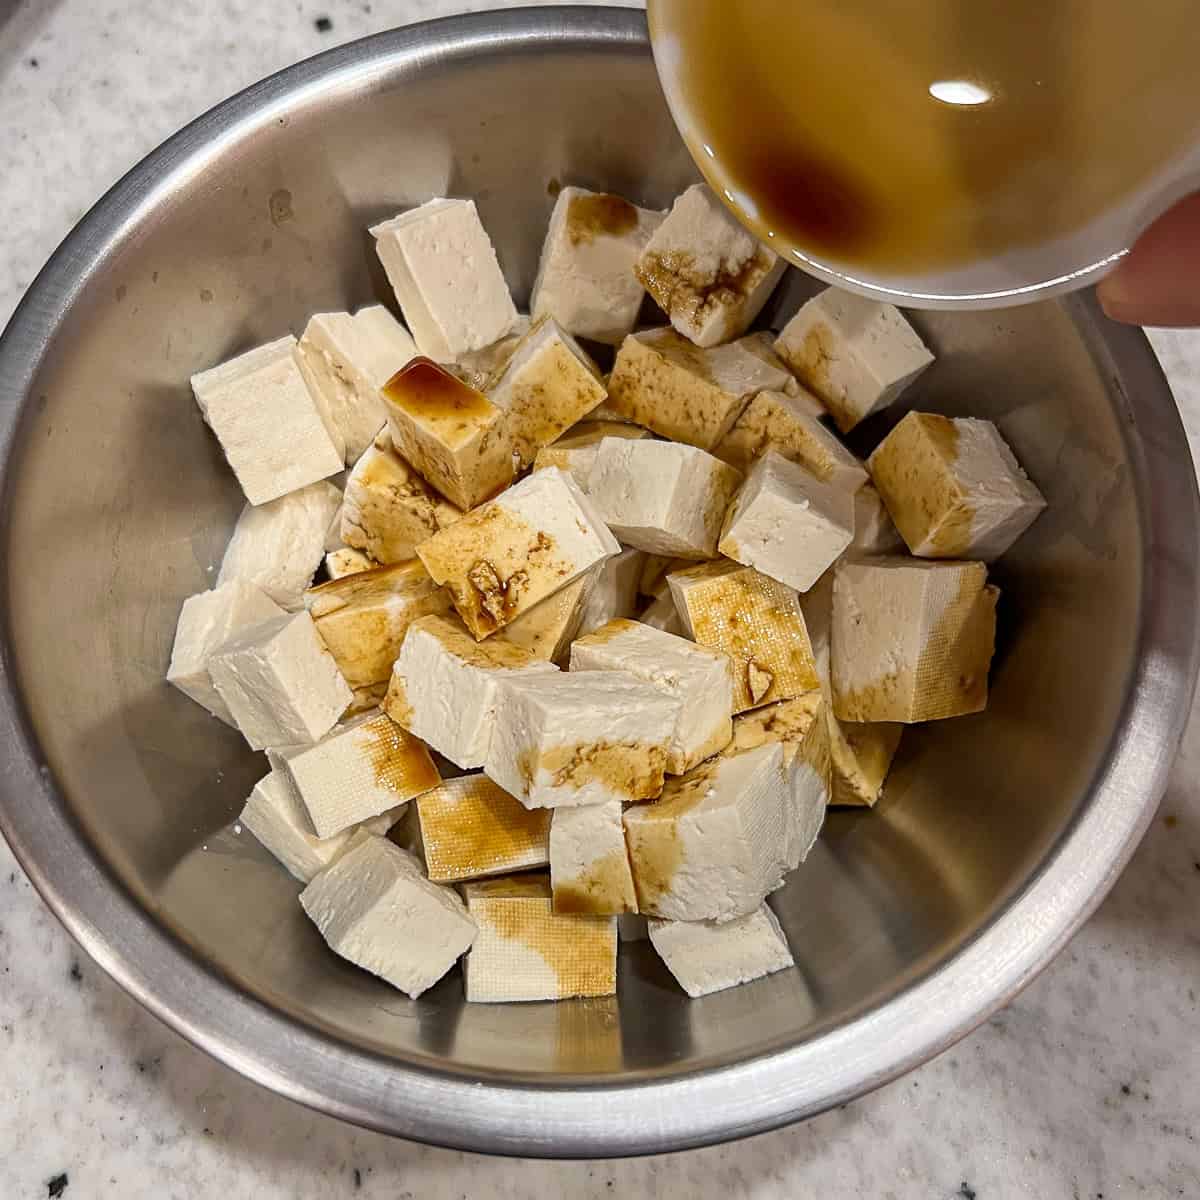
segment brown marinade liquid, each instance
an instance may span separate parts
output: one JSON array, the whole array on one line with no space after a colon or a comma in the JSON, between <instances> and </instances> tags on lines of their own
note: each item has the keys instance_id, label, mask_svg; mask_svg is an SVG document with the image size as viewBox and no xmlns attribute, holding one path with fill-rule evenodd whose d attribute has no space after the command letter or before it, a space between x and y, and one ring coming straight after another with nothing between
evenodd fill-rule
<instances>
[{"instance_id":1,"label":"brown marinade liquid","mask_svg":"<svg viewBox=\"0 0 1200 1200\"><path fill-rule=\"evenodd\" d=\"M1200 132L1200 7L1193 0L862 0L649 0L656 56L678 83L676 110L686 113L685 135L711 184L774 246L822 262L879 273L938 270L1075 232L1136 189Z\"/></svg>"}]
</instances>

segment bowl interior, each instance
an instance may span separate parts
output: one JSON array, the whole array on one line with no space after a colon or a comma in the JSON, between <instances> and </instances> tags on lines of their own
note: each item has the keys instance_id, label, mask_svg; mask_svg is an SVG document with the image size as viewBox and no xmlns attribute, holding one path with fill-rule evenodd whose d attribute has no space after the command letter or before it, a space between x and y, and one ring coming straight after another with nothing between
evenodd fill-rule
<instances>
[{"instance_id":1,"label":"bowl interior","mask_svg":"<svg viewBox=\"0 0 1200 1200\"><path fill-rule=\"evenodd\" d=\"M907 402L930 409L995 419L1050 502L1049 511L994 573L1003 590L1001 641L988 713L908 732L883 801L875 811L835 813L811 859L773 899L799 968L698 1002L684 998L644 943L623 946L619 996L605 1001L467 1007L457 972L415 1003L329 954L296 903L297 886L233 820L265 764L230 731L162 682L181 600L210 585L243 498L190 394L188 375L265 340L301 330L308 314L392 299L374 261L366 226L437 194L475 196L517 299L528 297L556 181L610 189L660 208L693 179L693 166L668 117L645 45L508 44L498 38L487 55L445 48L402 76L370 61L282 101L166 173L71 300L34 381L14 460L6 546L12 668L42 751L71 812L114 879L215 972L291 1019L387 1057L481 1079L663 1077L748 1059L823 1033L889 998L954 954L1032 877L1077 813L1110 748L1137 648L1143 538L1119 406L1070 305L915 318L940 359ZM815 286L794 272L767 315L776 327ZM870 445L899 411L862 433Z\"/></svg>"}]
</instances>

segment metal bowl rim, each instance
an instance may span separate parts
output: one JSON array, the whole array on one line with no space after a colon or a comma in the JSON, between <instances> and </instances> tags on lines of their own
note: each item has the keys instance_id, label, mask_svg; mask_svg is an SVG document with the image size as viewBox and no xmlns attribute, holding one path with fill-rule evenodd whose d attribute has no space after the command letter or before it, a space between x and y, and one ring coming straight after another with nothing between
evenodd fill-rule
<instances>
[{"instance_id":1,"label":"metal bowl rim","mask_svg":"<svg viewBox=\"0 0 1200 1200\"><path fill-rule=\"evenodd\" d=\"M1196 583L1200 504L1186 439L1168 384L1142 332L1105 325L1092 299L1067 300L1079 328L1108 369L1126 416L1145 544L1139 654L1109 754L1076 818L1025 885L966 945L892 999L819 1037L752 1060L671 1078L590 1086L477 1082L383 1058L283 1017L202 962L131 897L83 836L46 767L16 684L7 607L0 665L0 828L40 895L83 949L127 992L186 1039L245 1076L302 1104L370 1128L440 1145L492 1153L563 1157L656 1153L701 1145L775 1128L855 1098L938 1054L1018 993L1052 959L1112 886L1153 817L1188 715L1197 666ZM112 188L69 234L27 292L0 340L0 468L5 498L11 497L21 422L35 374L73 301L149 210L229 145L300 104L370 76L403 76L436 61L470 59L538 45L649 51L644 14L623 8L544 7L469 15L416 24L342 46L282 71L218 105L153 151Z\"/></svg>"}]
</instances>

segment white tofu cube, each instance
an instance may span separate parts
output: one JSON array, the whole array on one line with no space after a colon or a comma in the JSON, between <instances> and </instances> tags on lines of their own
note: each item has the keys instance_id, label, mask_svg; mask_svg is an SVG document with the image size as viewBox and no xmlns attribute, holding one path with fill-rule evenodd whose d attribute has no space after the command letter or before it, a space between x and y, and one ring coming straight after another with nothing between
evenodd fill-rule
<instances>
[{"instance_id":1,"label":"white tofu cube","mask_svg":"<svg viewBox=\"0 0 1200 1200\"><path fill-rule=\"evenodd\" d=\"M457 611L478 640L512 623L519 616L608 557L618 554L621 548L590 502L569 476L553 467L533 474L421 544L417 552L433 579L447 588Z\"/></svg>"},{"instance_id":2,"label":"white tofu cube","mask_svg":"<svg viewBox=\"0 0 1200 1200\"><path fill-rule=\"evenodd\" d=\"M385 838L365 836L309 884L300 895L301 904L335 954L378 976L415 999L445 975L475 939L478 927L453 889L434 884L424 877L418 860Z\"/></svg>"},{"instance_id":3,"label":"white tofu cube","mask_svg":"<svg viewBox=\"0 0 1200 1200\"><path fill-rule=\"evenodd\" d=\"M361 551L346 547L326 553L324 564L329 579L335 581L376 568L378 564Z\"/></svg>"},{"instance_id":4,"label":"white tofu cube","mask_svg":"<svg viewBox=\"0 0 1200 1200\"><path fill-rule=\"evenodd\" d=\"M875 450L869 463L877 489L901 535L914 556L930 558L969 558L990 561L1005 553L1047 506L1038 488L1028 479L993 422L910 411Z\"/></svg>"},{"instance_id":5,"label":"white tofu cube","mask_svg":"<svg viewBox=\"0 0 1200 1200\"><path fill-rule=\"evenodd\" d=\"M345 545L362 551L378 564L394 564L413 558L418 544L460 518L463 511L446 500L423 480L394 449L389 434L384 430L357 460L347 480L342 511L340 533Z\"/></svg>"},{"instance_id":6,"label":"white tofu cube","mask_svg":"<svg viewBox=\"0 0 1200 1200\"><path fill-rule=\"evenodd\" d=\"M276 768L255 786L238 819L257 839L295 878L305 883L334 862L349 848L359 829L381 837L398 821L405 809L400 806L327 838L317 838L294 787L284 771Z\"/></svg>"},{"instance_id":7,"label":"white tofu cube","mask_svg":"<svg viewBox=\"0 0 1200 1200\"><path fill-rule=\"evenodd\" d=\"M855 530L850 549L857 554L868 556L877 556L903 552L904 544L876 488L868 483L854 494L854 510Z\"/></svg>"},{"instance_id":8,"label":"white tofu cube","mask_svg":"<svg viewBox=\"0 0 1200 1200\"><path fill-rule=\"evenodd\" d=\"M555 202L530 302L534 318L549 314L572 335L615 345L634 330L645 290L633 271L649 239L662 223L665 214L637 207L622 197L564 186Z\"/></svg>"},{"instance_id":9,"label":"white tofu cube","mask_svg":"<svg viewBox=\"0 0 1200 1200\"><path fill-rule=\"evenodd\" d=\"M260 622L284 615L284 611L256 586L242 580L233 580L214 589L190 597L185 601L179 617L171 658L166 677L168 682L227 724L234 725L234 719L210 678L209 662L214 652L239 631Z\"/></svg>"},{"instance_id":10,"label":"white tofu cube","mask_svg":"<svg viewBox=\"0 0 1200 1200\"><path fill-rule=\"evenodd\" d=\"M870 723L840 722L833 713L830 668L830 648L835 570L831 570L801 599L821 686L830 742L831 776L830 804L836 806L872 806L876 803L898 747L904 725L890 722Z\"/></svg>"},{"instance_id":11,"label":"white tofu cube","mask_svg":"<svg viewBox=\"0 0 1200 1200\"><path fill-rule=\"evenodd\" d=\"M641 551L631 548L626 548L594 569L595 582L586 600L577 636L585 636L616 618L631 618L637 613L639 585L646 555Z\"/></svg>"},{"instance_id":12,"label":"white tofu cube","mask_svg":"<svg viewBox=\"0 0 1200 1200\"><path fill-rule=\"evenodd\" d=\"M409 625L420 617L447 611L450 606L448 594L434 583L419 561L415 560L373 569L321 584L305 593L304 602L315 622L317 631L352 688L388 682Z\"/></svg>"},{"instance_id":13,"label":"white tofu cube","mask_svg":"<svg viewBox=\"0 0 1200 1200\"><path fill-rule=\"evenodd\" d=\"M740 336L749 328L780 280L786 264L740 225L707 185L698 183L679 196L667 217L651 237L637 264L636 275L679 332L701 347L711 347Z\"/></svg>"},{"instance_id":14,"label":"white tofu cube","mask_svg":"<svg viewBox=\"0 0 1200 1200\"><path fill-rule=\"evenodd\" d=\"M598 368L589 355L548 316L537 320L527 335L519 343L503 369L488 387L488 399L505 413L505 436L523 469L533 462L539 449L551 443L603 401L607 394Z\"/></svg>"},{"instance_id":15,"label":"white tofu cube","mask_svg":"<svg viewBox=\"0 0 1200 1200\"><path fill-rule=\"evenodd\" d=\"M650 431L636 425L613 421L596 421L588 419L576 425L553 443L539 450L534 461L534 471L555 466L569 473L582 490L587 491L589 474L602 441L606 438L619 438L639 440L651 437Z\"/></svg>"},{"instance_id":16,"label":"white tofu cube","mask_svg":"<svg viewBox=\"0 0 1200 1200\"><path fill-rule=\"evenodd\" d=\"M719 543L720 553L800 591L807 591L851 543L854 531L854 501L851 492L819 481L804 468L769 450L753 467L727 512Z\"/></svg>"},{"instance_id":17,"label":"white tofu cube","mask_svg":"<svg viewBox=\"0 0 1200 1200\"><path fill-rule=\"evenodd\" d=\"M681 707L669 748L667 771L678 776L725 747L732 737L732 711L734 700L733 664L728 655L703 648L693 642L634 621L619 619L576 641L571 649L571 671L622 671L641 679L666 695L679 699Z\"/></svg>"},{"instance_id":18,"label":"white tofu cube","mask_svg":"<svg viewBox=\"0 0 1200 1200\"><path fill-rule=\"evenodd\" d=\"M723 924L712 922L684 922L653 920L648 925L649 938L668 969L689 997L695 998L742 984L794 966L794 961L779 921L765 903L751 913Z\"/></svg>"},{"instance_id":19,"label":"white tofu cube","mask_svg":"<svg viewBox=\"0 0 1200 1200\"><path fill-rule=\"evenodd\" d=\"M621 543L656 554L665 554L686 559L714 558L726 511L742 480L740 473L704 451L693 446L663 441L607 438L602 441L591 470L587 490L601 517Z\"/></svg>"},{"instance_id":20,"label":"white tofu cube","mask_svg":"<svg viewBox=\"0 0 1200 1200\"><path fill-rule=\"evenodd\" d=\"M480 220L474 200L438 198L372 228L377 251L420 352L439 362L452 362L462 354L486 348L509 332L519 318L492 245Z\"/></svg>"},{"instance_id":21,"label":"white tofu cube","mask_svg":"<svg viewBox=\"0 0 1200 1200\"><path fill-rule=\"evenodd\" d=\"M597 571L601 570L604 564L600 564L540 602L509 624L496 637L519 646L536 658L547 662L560 663L566 658L572 643L579 634L586 605L595 586Z\"/></svg>"},{"instance_id":22,"label":"white tofu cube","mask_svg":"<svg viewBox=\"0 0 1200 1200\"><path fill-rule=\"evenodd\" d=\"M339 472L344 465L342 455L325 423L318 405L309 391L298 366L296 338L289 335L192 377L191 386L203 416L214 432L250 504L263 504Z\"/></svg>"},{"instance_id":23,"label":"white tofu cube","mask_svg":"<svg viewBox=\"0 0 1200 1200\"><path fill-rule=\"evenodd\" d=\"M392 809L437 786L442 781L425 745L382 713L376 711L362 714L334 728L325 738L312 747L290 747L277 751L278 760L285 768L317 836L325 839L347 828Z\"/></svg>"},{"instance_id":24,"label":"white tofu cube","mask_svg":"<svg viewBox=\"0 0 1200 1200\"><path fill-rule=\"evenodd\" d=\"M806 859L820 832L832 794L832 772L828 705L821 690L741 715L734 721L733 739L726 753L732 756L776 741L781 745L791 790L793 821L791 846L786 855L789 870L794 869Z\"/></svg>"},{"instance_id":25,"label":"white tofu cube","mask_svg":"<svg viewBox=\"0 0 1200 1200\"><path fill-rule=\"evenodd\" d=\"M637 618L643 625L680 637L689 636L675 603L674 597L668 589L652 601Z\"/></svg>"},{"instance_id":26,"label":"white tofu cube","mask_svg":"<svg viewBox=\"0 0 1200 1200\"><path fill-rule=\"evenodd\" d=\"M466 353L457 358L452 369L458 377L475 389L484 392L492 381L506 365L520 343L533 326L530 317L522 314L508 334L483 349Z\"/></svg>"},{"instance_id":27,"label":"white tofu cube","mask_svg":"<svg viewBox=\"0 0 1200 1200\"><path fill-rule=\"evenodd\" d=\"M986 565L975 562L936 563L922 560L887 558L839 562L834 575L831 667L834 714L842 721L917 723L982 711L987 704L989 668L994 648L997 589L988 585Z\"/></svg>"},{"instance_id":28,"label":"white tofu cube","mask_svg":"<svg viewBox=\"0 0 1200 1200\"><path fill-rule=\"evenodd\" d=\"M390 717L463 769L476 769L483 766L495 723L499 681L512 676L540 678L557 671L550 663L538 660L520 646L493 638L478 644L457 618L450 616L431 616L415 621L409 628L396 661L384 707Z\"/></svg>"},{"instance_id":29,"label":"white tofu cube","mask_svg":"<svg viewBox=\"0 0 1200 1200\"><path fill-rule=\"evenodd\" d=\"M796 591L749 567L721 560L669 574L668 579L672 597L686 632L698 644L726 654L733 660L735 675L735 713L815 691L819 684L806 626Z\"/></svg>"},{"instance_id":30,"label":"white tofu cube","mask_svg":"<svg viewBox=\"0 0 1200 1200\"><path fill-rule=\"evenodd\" d=\"M615 993L617 938L615 917L563 914L553 912L550 885L545 875L528 875L465 884L463 891L468 911L478 925L478 935L464 964L465 995L468 1002L515 1002L611 995Z\"/></svg>"},{"instance_id":31,"label":"white tofu cube","mask_svg":"<svg viewBox=\"0 0 1200 1200\"><path fill-rule=\"evenodd\" d=\"M866 417L894 402L935 359L896 307L830 287L806 303L786 325L775 343L776 352L806 387L818 397L842 432L848 432Z\"/></svg>"},{"instance_id":32,"label":"white tofu cube","mask_svg":"<svg viewBox=\"0 0 1200 1200\"><path fill-rule=\"evenodd\" d=\"M637 902L624 837L621 801L615 800L606 803L554 810L550 831L550 871L554 912L559 913L583 913L597 915L612 915L637 911Z\"/></svg>"},{"instance_id":33,"label":"white tofu cube","mask_svg":"<svg viewBox=\"0 0 1200 1200\"><path fill-rule=\"evenodd\" d=\"M660 800L626 809L624 823L640 912L648 916L681 921L730 920L754 911L768 893L779 886L788 867L792 822L790 789L781 744L771 743L735 756L717 756L682 777L668 781Z\"/></svg>"},{"instance_id":34,"label":"white tofu cube","mask_svg":"<svg viewBox=\"0 0 1200 1200\"><path fill-rule=\"evenodd\" d=\"M241 733L253 749L310 744L327 734L354 697L332 656L326 649L308 612L278 617L244 628L222 645L209 658L210 677Z\"/></svg>"},{"instance_id":35,"label":"white tofu cube","mask_svg":"<svg viewBox=\"0 0 1200 1200\"><path fill-rule=\"evenodd\" d=\"M741 341L708 349L699 349L670 329L653 329L630 335L621 345L608 384L610 407L624 417L671 440L713 450L729 432L753 396L763 390L781 390L790 377L786 371L772 366Z\"/></svg>"},{"instance_id":36,"label":"white tofu cube","mask_svg":"<svg viewBox=\"0 0 1200 1200\"><path fill-rule=\"evenodd\" d=\"M514 475L512 448L507 437L504 412L474 388L427 358L416 358L385 384L382 394L388 415L389 431L396 452L434 488L460 510L470 509L508 486Z\"/></svg>"},{"instance_id":37,"label":"white tofu cube","mask_svg":"<svg viewBox=\"0 0 1200 1200\"><path fill-rule=\"evenodd\" d=\"M754 397L713 453L744 472L767 451L774 450L787 459L804 467L820 481L854 492L868 481L867 468L840 441L811 410L805 399L777 391L763 391Z\"/></svg>"},{"instance_id":38,"label":"white tofu cube","mask_svg":"<svg viewBox=\"0 0 1200 1200\"><path fill-rule=\"evenodd\" d=\"M504 678L501 683L495 725L484 768L486 774L529 808L574 806L646 799L660 794L672 739L679 718L680 702L625 672L596 671L561 673L533 678Z\"/></svg>"},{"instance_id":39,"label":"white tofu cube","mask_svg":"<svg viewBox=\"0 0 1200 1200\"><path fill-rule=\"evenodd\" d=\"M429 878L436 882L458 882L547 866L549 862L551 813L547 810L529 810L483 775L476 774L450 779L416 799L415 806L420 842Z\"/></svg>"},{"instance_id":40,"label":"white tofu cube","mask_svg":"<svg viewBox=\"0 0 1200 1200\"><path fill-rule=\"evenodd\" d=\"M318 482L261 505L247 505L240 516L223 558L217 582L218 587L236 579L256 584L277 604L290 611L299 610L304 594L323 558L327 528L342 503L342 493L329 482Z\"/></svg>"},{"instance_id":41,"label":"white tofu cube","mask_svg":"<svg viewBox=\"0 0 1200 1200\"><path fill-rule=\"evenodd\" d=\"M365 452L387 420L380 391L390 378L418 354L416 346L408 331L381 305L362 308L352 316L345 312L315 314L311 317L297 348L299 365L308 387L324 414L327 426L342 450L344 462L351 465Z\"/></svg>"}]
</instances>

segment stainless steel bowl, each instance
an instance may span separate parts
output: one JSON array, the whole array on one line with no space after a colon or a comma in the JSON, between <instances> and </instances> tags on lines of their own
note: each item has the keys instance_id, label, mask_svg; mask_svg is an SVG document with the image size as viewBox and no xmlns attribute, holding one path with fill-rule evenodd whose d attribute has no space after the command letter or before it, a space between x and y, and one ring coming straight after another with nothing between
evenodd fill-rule
<instances>
[{"instance_id":1,"label":"stainless steel bowl","mask_svg":"<svg viewBox=\"0 0 1200 1200\"><path fill-rule=\"evenodd\" d=\"M0 444L4 489L1 827L43 896L84 948L132 994L186 1037L253 1079L312 1106L395 1134L474 1149L541 1155L627 1154L684 1147L763 1130L859 1095L943 1049L1013 995L1051 958L1109 888L1152 816L1187 710L1196 668L1197 494L1184 435L1162 376L1141 334L1106 324L1088 298L995 314L928 314L919 323L941 358L916 397L922 406L995 418L1051 501L1049 511L998 569L1005 615L989 712L911 733L877 811L835 814L812 860L775 899L799 968L695 1003L682 997L645 944L624 947L619 997L555 1005L465 1006L454 976L414 1003L328 954L296 903L297 886L232 821L262 765L233 734L162 683L180 600L209 584L242 498L188 391L189 373L302 324L309 313L386 297L364 230L372 221L436 194L475 195L517 296L528 293L555 179L614 189L663 206L693 175L660 97L640 14L618 10L541 9L463 18L398 31L325 54L258 85L196 122L139 165L79 225L35 282L0 343ZM807 291L797 275L771 315L778 322Z\"/></svg>"}]
</instances>

